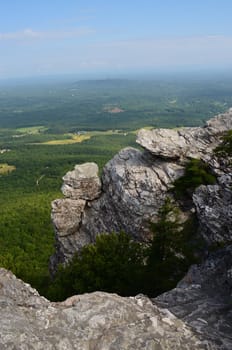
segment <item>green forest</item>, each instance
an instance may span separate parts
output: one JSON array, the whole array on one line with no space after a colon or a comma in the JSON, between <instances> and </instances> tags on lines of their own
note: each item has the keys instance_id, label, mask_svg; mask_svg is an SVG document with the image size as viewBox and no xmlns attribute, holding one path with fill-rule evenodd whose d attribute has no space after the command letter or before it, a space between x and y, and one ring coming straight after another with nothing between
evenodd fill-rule
<instances>
[{"instance_id":1,"label":"green forest","mask_svg":"<svg viewBox=\"0 0 232 350\"><path fill-rule=\"evenodd\" d=\"M55 298L59 298L54 291L54 285L50 286L50 279L48 266L50 257L54 250L54 233L50 218L51 201L62 196L60 190L63 175L77 164L90 161L97 162L101 171L106 162L114 156L121 148L129 146L136 147L136 131L142 127L165 127L174 128L182 126L200 126L209 118L228 109L232 104L232 78L228 77L205 78L187 77L166 79L136 80L116 79L76 81L68 80L57 82L23 82L0 84L0 233L0 265L13 271L16 275L36 288L44 295L51 295ZM82 292L83 289L75 287L75 292ZM176 184L176 188L181 191L181 184ZM188 170L193 172L195 163ZM124 244L130 244L124 236ZM147 259L151 256L146 252ZM140 251L141 256L145 253Z\"/></svg>"}]
</instances>

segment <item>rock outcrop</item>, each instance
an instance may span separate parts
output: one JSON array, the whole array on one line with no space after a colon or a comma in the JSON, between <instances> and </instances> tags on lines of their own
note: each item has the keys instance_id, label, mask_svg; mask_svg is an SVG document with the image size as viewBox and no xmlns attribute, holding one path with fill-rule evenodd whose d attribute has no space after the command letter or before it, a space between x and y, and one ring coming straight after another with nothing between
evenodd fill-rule
<instances>
[{"instance_id":1,"label":"rock outcrop","mask_svg":"<svg viewBox=\"0 0 232 350\"><path fill-rule=\"evenodd\" d=\"M210 339L215 344L217 349L232 349L232 259L232 245L211 254L204 263L198 266L196 265L192 266L187 274L182 281L178 284L176 288L159 296L155 300L156 305L167 308L179 318L183 320L188 325L201 334L207 339Z\"/></svg>"},{"instance_id":2,"label":"rock outcrop","mask_svg":"<svg viewBox=\"0 0 232 350\"><path fill-rule=\"evenodd\" d=\"M199 158L208 163L214 173L218 176L225 174L225 166L221 164L216 157L212 155L212 151L220 142L220 138L223 132L232 128L232 108L227 113L214 117L204 127L190 128L183 128L176 130L157 129L151 130L140 130L137 141L144 149L144 152L131 148L127 148L119 152L112 160L108 162L103 170L102 179L102 188L100 192L100 181L97 176L97 169L93 164L89 172L89 165L79 165L71 172L64 176L64 184L62 189L66 199L55 201L52 207L52 219L54 223L56 234L56 253L51 260L51 270L55 271L58 263L67 261L84 245L95 241L96 235L106 232L125 230L135 239L141 241L146 241L150 239L149 222L157 220L158 211L164 202L168 192L172 186L173 181L183 175L186 161L191 157Z\"/></svg>"},{"instance_id":3,"label":"rock outcrop","mask_svg":"<svg viewBox=\"0 0 232 350\"><path fill-rule=\"evenodd\" d=\"M193 201L195 205L200 226L200 232L206 242L210 245L214 245L215 247L219 247L223 245L232 243L232 173L218 177L218 184L214 185L203 186L203 185L196 189L195 193L193 195Z\"/></svg>"},{"instance_id":4,"label":"rock outcrop","mask_svg":"<svg viewBox=\"0 0 232 350\"><path fill-rule=\"evenodd\" d=\"M72 258L73 254L85 245L91 243L90 237L80 230L85 209L88 204L89 203L100 196L101 190L101 182L98 176L98 166L94 163L86 163L81 165L76 165L74 170L67 173L63 178L62 192L66 198L56 200L52 202L52 220L57 234L56 237L56 247L57 252L55 256L51 258L51 272L55 270L57 262L65 262Z\"/></svg>"},{"instance_id":5,"label":"rock outcrop","mask_svg":"<svg viewBox=\"0 0 232 350\"><path fill-rule=\"evenodd\" d=\"M98 166L94 163L85 163L81 165L76 165L74 170L67 173L63 178L64 184L63 182L62 191L66 197L74 199L90 200L90 201L95 199L100 196L101 190L101 184L100 180L98 176Z\"/></svg>"},{"instance_id":6,"label":"rock outcrop","mask_svg":"<svg viewBox=\"0 0 232 350\"><path fill-rule=\"evenodd\" d=\"M0 349L13 350L19 349L30 350L92 350L150 350L154 349L161 350L214 350L219 349L211 341L203 338L201 334L191 329L181 319L176 317L168 310L152 304L150 300L142 295L137 297L123 298L116 295L99 292L71 297L62 303L52 303L44 298L39 296L37 292L28 285L19 280L11 273L0 268Z\"/></svg>"},{"instance_id":7,"label":"rock outcrop","mask_svg":"<svg viewBox=\"0 0 232 350\"><path fill-rule=\"evenodd\" d=\"M157 129L147 130L143 129L139 131L137 141L141 146L151 152L154 156L166 159L185 160L189 158L194 158L201 159L207 162L212 162L212 152L219 142L219 136L225 131L232 129L232 107L228 112L217 116L209 120L203 128L202 127L171 129ZM214 163L213 166L217 167L218 164Z\"/></svg>"},{"instance_id":8,"label":"rock outcrop","mask_svg":"<svg viewBox=\"0 0 232 350\"><path fill-rule=\"evenodd\" d=\"M232 181L231 160L220 160L211 152L221 141L221 136L224 131L232 129L232 108L227 113L219 115L212 119L202 128L184 128L176 130L143 130L139 132L138 143L146 150L143 152L130 148L125 149L120 152L104 167L102 178L102 191L98 198L87 200L80 214L70 211L67 217L70 222L66 230L56 224L56 235L59 249L54 259L54 266L60 261L67 261L76 250L80 249L82 243L94 241L97 234L104 232L118 231L123 229L131 234L137 240L146 241L149 237L149 229L148 222L156 219L159 208L163 204L169 190L172 186L173 181L183 174L186 161L192 157L201 159L209 165L212 171L217 177L216 185L200 186L193 195L193 207L198 217L200 233L206 243L205 257L202 264L192 266L187 274L175 289L161 295L153 300L153 307L145 297L116 299L120 297L112 296L116 300L121 303L129 302L136 314L138 309L137 303L142 303L146 320L152 320L151 312L155 312L155 323L160 331L158 337L148 325L143 331L146 338L147 331L151 332L148 340L141 340L141 329L133 328L138 336L133 344L120 343L119 338L113 332L111 349L118 348L155 349L199 349L204 348L208 349L227 350L232 349L232 307ZM174 327L180 338L174 339L171 334L163 332L163 326L161 320L171 327ZM128 324L123 325L130 339L132 330ZM53 211L53 219L55 223L59 220L58 211ZM61 245L63 232L67 232L65 244ZM72 215L76 216L77 224L72 226ZM61 217L65 211L61 202L60 207ZM133 327L141 322L133 319ZM93 298L99 297L103 294L94 294ZM194 338L195 345L188 342ZM111 297L105 294L106 301ZM187 328L189 336L185 338ZM167 316L163 317L164 308ZM169 342L164 344L164 337ZM82 237L81 245L78 237ZM84 200L80 197L74 200ZM121 329L115 333L121 334ZM133 312L128 308L127 313Z\"/></svg>"},{"instance_id":9,"label":"rock outcrop","mask_svg":"<svg viewBox=\"0 0 232 350\"><path fill-rule=\"evenodd\" d=\"M52 217L56 232L57 251L52 261L53 272L58 263L68 261L76 251L86 244L94 241L97 234L125 229L137 240L146 241L149 237L149 220L156 220L158 211L174 181L183 174L185 161L191 157L197 157L208 163L218 177L216 185L200 186L193 195L193 201L200 226L200 232L208 246L203 263L190 267L189 271L176 288L161 295L151 301L146 297L141 295L125 298L101 292L74 296L61 303L52 303L42 297L28 285L19 280L10 272L0 268L0 349L12 349L103 350L149 350L153 349L158 350L232 350L232 247L231 243L232 231L232 171L211 154L220 141L221 132L232 129L232 109L229 112L215 117L203 128L187 128L179 130L167 130L141 131L137 141L147 150L143 152L130 148L121 151L104 168L101 182L97 175L98 170L95 164L79 165L64 177L64 184L62 188L65 198L54 201L52 205ZM216 249L213 253L210 247Z\"/></svg>"},{"instance_id":10,"label":"rock outcrop","mask_svg":"<svg viewBox=\"0 0 232 350\"><path fill-rule=\"evenodd\" d=\"M155 299L156 304L162 307L166 307L190 326L215 343L218 349L232 349L232 339L231 335L232 329L232 225L232 174L228 174L218 178L218 183L214 185L202 186L196 189L193 198L196 208L197 215L200 225L199 229L200 233L208 244L208 251L205 252L205 261L200 265L193 265L189 270L186 276L179 283L176 288L161 295Z\"/></svg>"}]
</instances>

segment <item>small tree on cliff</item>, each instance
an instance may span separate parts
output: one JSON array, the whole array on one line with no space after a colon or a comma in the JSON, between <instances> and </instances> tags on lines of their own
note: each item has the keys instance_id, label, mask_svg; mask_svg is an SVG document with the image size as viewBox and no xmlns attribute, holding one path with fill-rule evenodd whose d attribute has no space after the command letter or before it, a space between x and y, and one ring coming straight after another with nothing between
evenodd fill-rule
<instances>
[{"instance_id":1,"label":"small tree on cliff","mask_svg":"<svg viewBox=\"0 0 232 350\"><path fill-rule=\"evenodd\" d=\"M132 241L129 235L123 232L119 233L103 234L96 236L96 243L85 246L82 250L81 254L74 256L73 260L65 267L61 267L50 289L49 295L50 299L61 300L75 294L97 291L97 290L117 293L124 296L134 295L142 291L140 282L144 267L144 249L142 245L137 242Z\"/></svg>"},{"instance_id":2,"label":"small tree on cliff","mask_svg":"<svg viewBox=\"0 0 232 350\"><path fill-rule=\"evenodd\" d=\"M100 290L103 291L117 293L123 296L135 295L139 293L143 293L153 297L175 286L178 281L184 274L192 261L192 256L189 251L188 239L189 235L189 231L184 228L180 221L180 216L178 210L168 198L164 205L159 212L159 220L151 225L154 233L153 239L150 245L143 245L137 242L132 241L130 236L124 232L98 235L96 239L96 243L84 247L79 255L74 256L73 260L65 267L61 267L55 279L50 287L48 297L53 300L62 300L72 295Z\"/></svg>"},{"instance_id":3,"label":"small tree on cliff","mask_svg":"<svg viewBox=\"0 0 232 350\"><path fill-rule=\"evenodd\" d=\"M170 199L168 198L163 206L159 209L159 220L151 225L153 233L153 239L148 253L147 266L147 274L146 279L149 283L146 289L146 293L149 295L157 295L174 287L176 284L183 276L192 262L195 261L190 244L190 237L191 233L189 227L189 221L185 223L181 222L180 217L180 213L177 207L172 204Z\"/></svg>"}]
</instances>

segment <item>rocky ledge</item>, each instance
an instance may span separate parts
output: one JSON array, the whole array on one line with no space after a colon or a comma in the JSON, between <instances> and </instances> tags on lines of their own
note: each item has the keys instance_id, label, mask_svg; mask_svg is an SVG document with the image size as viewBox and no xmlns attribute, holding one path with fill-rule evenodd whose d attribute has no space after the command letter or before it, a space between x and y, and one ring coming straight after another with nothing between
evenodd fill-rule
<instances>
[{"instance_id":1,"label":"rocky ledge","mask_svg":"<svg viewBox=\"0 0 232 350\"><path fill-rule=\"evenodd\" d=\"M232 107L228 112L219 115L209 120L204 127L169 129L157 129L147 130L143 129L139 131L137 142L144 148L156 156L166 159L186 160L186 158L194 158L201 159L207 162L209 162L212 155L212 151L218 144L219 140L218 136L224 132L232 128Z\"/></svg>"},{"instance_id":2,"label":"rocky ledge","mask_svg":"<svg viewBox=\"0 0 232 350\"><path fill-rule=\"evenodd\" d=\"M149 240L149 222L157 220L157 214L172 186L173 181L183 175L186 162L192 157L200 159L207 163L217 180L215 185L199 186L194 193L191 210L196 212L199 223L199 232L205 243L204 259L201 265L194 265L176 288L154 299L152 305L146 297L122 298L101 293L79 297L82 301L92 298L102 304L102 298L110 305L114 301L114 309L124 306L126 313L131 314L132 320L124 324L124 316L120 316L120 311L116 316L123 320L122 327L109 322L111 345L102 345L101 349L207 349L228 350L232 349L232 193L232 180L231 159L219 160L212 151L220 143L223 132L232 129L232 108L228 112L211 119L203 128L184 128L176 130L141 130L136 141L144 148L143 152L130 148L120 151L103 169L101 192L95 190L96 196L83 198L80 190L77 196L53 202L52 216L56 231L57 251L53 258L53 272L59 262L68 261L77 250L87 243L94 242L96 235L105 232L124 230L137 240L144 241ZM76 170L74 182L69 181L69 186L73 187L75 181L79 183L80 172ZM105 329L101 341L110 334ZM98 182L95 176L90 180ZM130 340L127 345L124 336ZM73 207L73 200L78 202ZM97 344L104 344L98 339ZM175 331L169 334L170 328ZM106 307L104 312L108 315Z\"/></svg>"},{"instance_id":3,"label":"rocky ledge","mask_svg":"<svg viewBox=\"0 0 232 350\"><path fill-rule=\"evenodd\" d=\"M202 335L206 339L210 339L215 345L217 350L227 350L232 349L232 258L232 244L209 255L205 262L200 265L193 265L183 279L176 288L159 296L154 300L156 304L163 308L168 308L173 314Z\"/></svg>"},{"instance_id":4,"label":"rocky ledge","mask_svg":"<svg viewBox=\"0 0 232 350\"><path fill-rule=\"evenodd\" d=\"M145 148L144 152L130 148L121 151L104 168L101 182L96 174L98 170L96 164L79 165L64 177L63 192L66 198L54 201L52 205L52 217L56 232L57 251L52 260L53 273L58 263L68 261L76 251L86 244L94 241L97 234L124 229L136 239L142 241L149 239L149 221L156 220L158 211L174 181L183 174L185 162L191 157L197 157L206 162L217 177L217 184L198 187L193 196L193 208L196 212L200 226L200 234L208 247L202 264L192 266L182 281L172 290L159 296L152 301L141 295L135 297L123 298L116 295L99 292L71 297L64 302L52 303L39 296L37 292L4 269L0 269L0 349L14 350L18 349L97 350L135 350L185 350L228 350L232 349L232 211L232 177L231 168L221 163L211 152L219 143L223 131L232 129L232 110L218 116L209 121L204 128L187 128L176 130L141 131L137 141Z\"/></svg>"},{"instance_id":5,"label":"rocky ledge","mask_svg":"<svg viewBox=\"0 0 232 350\"><path fill-rule=\"evenodd\" d=\"M200 333L193 330L171 312L154 304L147 298L142 296L123 298L116 295L99 292L71 297L64 302L52 303L44 298L39 296L37 292L28 285L19 280L11 273L0 268L0 350L15 350L45 350L136 350L168 350L172 349L185 350L217 350L216 346L209 340L204 339Z\"/></svg>"},{"instance_id":6,"label":"rocky ledge","mask_svg":"<svg viewBox=\"0 0 232 350\"><path fill-rule=\"evenodd\" d=\"M138 135L137 142L146 150L142 152L133 148L126 148L121 151L104 167L101 182L97 175L97 167L94 163L76 166L74 171L68 173L63 177L64 183L62 190L66 198L54 201L52 207L52 219L55 227L56 247L56 252L51 261L51 270L56 272L57 264L65 262L71 259L74 253L81 249L84 245L95 241L96 235L106 232L125 230L135 239L143 242L150 239L150 232L149 223L156 220L159 209L164 202L168 192L172 186L173 181L183 175L186 161L192 157L201 159L208 164L215 175L220 176L228 172L228 168L218 162L212 151L221 142L221 136L224 131L232 129L232 108L226 113L219 115L208 121L204 127L190 128L181 128L177 130L158 129L150 130L141 130ZM199 213L202 199L197 206Z\"/></svg>"}]
</instances>

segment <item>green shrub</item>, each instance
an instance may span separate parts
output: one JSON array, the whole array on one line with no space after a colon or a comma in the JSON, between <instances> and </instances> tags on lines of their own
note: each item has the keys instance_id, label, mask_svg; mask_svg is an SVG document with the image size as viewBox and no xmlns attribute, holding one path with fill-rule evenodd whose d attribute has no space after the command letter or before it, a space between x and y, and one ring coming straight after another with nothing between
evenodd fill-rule
<instances>
[{"instance_id":1,"label":"green shrub","mask_svg":"<svg viewBox=\"0 0 232 350\"><path fill-rule=\"evenodd\" d=\"M156 223L152 223L153 239L150 247L148 251L147 270L147 274L146 278L149 283L146 287L146 293L150 296L160 294L175 287L177 283L185 274L191 264L196 262L196 258L194 253L195 249L195 243L196 229L197 231L195 218L193 217L183 223L181 222L179 209L173 205L169 199L167 199L164 205L160 208L159 215L159 219Z\"/></svg>"},{"instance_id":2,"label":"green shrub","mask_svg":"<svg viewBox=\"0 0 232 350\"><path fill-rule=\"evenodd\" d=\"M178 179L173 183L174 187L172 190L176 198L179 199L183 197L191 197L194 190L199 186L203 184L206 185L210 184L214 184L216 182L216 178L210 171L210 169L208 165L201 160L197 159L191 159L187 164L186 166L184 175Z\"/></svg>"},{"instance_id":3,"label":"green shrub","mask_svg":"<svg viewBox=\"0 0 232 350\"><path fill-rule=\"evenodd\" d=\"M229 132L224 133L226 134L222 137L222 142L214 151L217 156L222 157L232 156L232 130L227 131Z\"/></svg>"},{"instance_id":4,"label":"green shrub","mask_svg":"<svg viewBox=\"0 0 232 350\"><path fill-rule=\"evenodd\" d=\"M97 291L98 290L117 293L121 295L134 295L141 292L141 287L140 282L144 267L144 249L142 245L131 240L130 236L123 232L117 233L97 235L96 244L91 244L83 248L80 255L75 255L72 261L65 267L61 267L49 289L49 298L56 300L61 300L75 294Z\"/></svg>"},{"instance_id":5,"label":"green shrub","mask_svg":"<svg viewBox=\"0 0 232 350\"><path fill-rule=\"evenodd\" d=\"M109 292L117 293L123 296L129 296L143 293L153 297L174 287L183 276L192 262L196 262L193 252L194 246L191 241L193 224L185 223L184 225L180 223L178 210L167 200L164 206L160 209L158 222L151 225L154 235L150 244L145 246L131 240L130 236L123 232L117 233L99 235L96 239L96 244L92 244L84 247L81 254L75 256L71 262L65 267L61 266L54 280L50 286L46 296L52 300L62 300L72 295L99 290Z\"/></svg>"}]
</instances>

